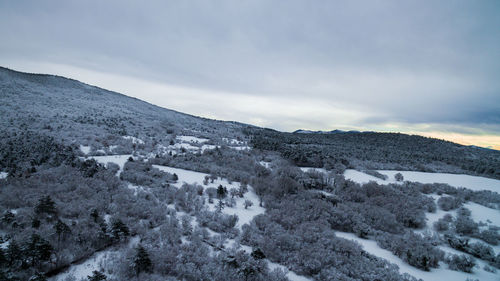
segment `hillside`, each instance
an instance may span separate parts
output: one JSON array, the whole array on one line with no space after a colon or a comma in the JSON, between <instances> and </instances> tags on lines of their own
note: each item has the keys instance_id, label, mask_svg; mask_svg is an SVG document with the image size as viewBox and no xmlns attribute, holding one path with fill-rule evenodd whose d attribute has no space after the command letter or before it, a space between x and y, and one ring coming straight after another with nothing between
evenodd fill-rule
<instances>
[{"instance_id":1,"label":"hillside","mask_svg":"<svg viewBox=\"0 0 500 281\"><path fill-rule=\"evenodd\" d=\"M55 137L67 144L76 143L93 144L101 148L107 138L114 138L118 136L132 136L145 139L148 145L150 140L161 142L164 135L189 131L207 135L212 139L219 135L230 137L241 137L241 128L248 126L234 122L223 122L201 118L159 107L134 98L85 84L78 81L52 75L23 73L0 67L0 112L2 116L0 123L1 128L8 131L23 130L32 130Z\"/></svg>"},{"instance_id":2,"label":"hillside","mask_svg":"<svg viewBox=\"0 0 500 281\"><path fill-rule=\"evenodd\" d=\"M0 68L0 231L0 280L246 280L272 281L337 280L350 281L367 280L498 280L500 265L500 152L464 146L440 140L408 135L369 132L303 133L286 133L240 123L206 119L155 106L145 102L59 76L23 73Z\"/></svg>"}]
</instances>

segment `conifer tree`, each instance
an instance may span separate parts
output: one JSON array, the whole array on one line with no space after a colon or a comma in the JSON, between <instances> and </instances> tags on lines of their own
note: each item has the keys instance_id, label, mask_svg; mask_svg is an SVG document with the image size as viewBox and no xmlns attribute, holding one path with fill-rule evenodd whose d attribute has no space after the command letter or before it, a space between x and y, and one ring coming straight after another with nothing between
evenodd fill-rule
<instances>
[{"instance_id":1,"label":"conifer tree","mask_svg":"<svg viewBox=\"0 0 500 281\"><path fill-rule=\"evenodd\" d=\"M107 280L107 279L106 275L96 270L94 270L91 276L87 276L88 280L91 281L102 281Z\"/></svg>"},{"instance_id":2,"label":"conifer tree","mask_svg":"<svg viewBox=\"0 0 500 281\"><path fill-rule=\"evenodd\" d=\"M137 275L142 272L151 272L152 270L152 263L148 253L141 244L138 246L136 255L134 259L134 268L135 270Z\"/></svg>"}]
</instances>

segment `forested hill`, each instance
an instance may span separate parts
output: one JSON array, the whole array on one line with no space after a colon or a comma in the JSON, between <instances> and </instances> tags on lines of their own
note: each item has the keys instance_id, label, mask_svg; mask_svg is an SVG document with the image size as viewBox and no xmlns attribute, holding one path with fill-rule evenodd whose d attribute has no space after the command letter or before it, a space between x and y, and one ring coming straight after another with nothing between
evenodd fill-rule
<instances>
[{"instance_id":1,"label":"forested hill","mask_svg":"<svg viewBox=\"0 0 500 281\"><path fill-rule=\"evenodd\" d=\"M438 172L466 173L496 178L500 178L500 151L460 145L455 143L426 137L396 133L354 132L347 132L340 134L319 134L287 133L266 129L248 128L246 133L253 136L251 143L254 148L279 152L282 156L292 161L299 166L305 166L334 168L340 166L340 170L344 168L383 169L415 170L419 171Z\"/></svg>"}]
</instances>

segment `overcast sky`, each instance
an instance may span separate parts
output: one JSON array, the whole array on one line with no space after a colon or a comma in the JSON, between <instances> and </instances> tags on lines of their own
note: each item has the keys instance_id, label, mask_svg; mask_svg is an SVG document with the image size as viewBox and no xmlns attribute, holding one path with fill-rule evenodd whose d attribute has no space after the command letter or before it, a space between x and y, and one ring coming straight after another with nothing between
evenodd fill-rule
<instances>
[{"instance_id":1,"label":"overcast sky","mask_svg":"<svg viewBox=\"0 0 500 281\"><path fill-rule=\"evenodd\" d=\"M0 1L0 65L23 71L58 74L136 97L164 107L210 118L239 121L286 131L301 129L323 130L342 129L393 131L424 134L470 144L500 148L500 1L420 1L122 1Z\"/></svg>"}]
</instances>

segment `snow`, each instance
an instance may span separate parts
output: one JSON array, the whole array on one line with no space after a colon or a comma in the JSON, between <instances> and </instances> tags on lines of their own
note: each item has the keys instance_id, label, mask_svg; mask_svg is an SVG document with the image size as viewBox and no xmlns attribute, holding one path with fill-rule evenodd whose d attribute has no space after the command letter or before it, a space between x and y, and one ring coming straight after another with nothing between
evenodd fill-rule
<instances>
[{"instance_id":1,"label":"snow","mask_svg":"<svg viewBox=\"0 0 500 281\"><path fill-rule=\"evenodd\" d=\"M485 223L492 224L490 225L500 226L500 210L494 209L489 208L472 202L469 202L462 205L471 211L471 217L475 222L479 222L482 221ZM487 222L487 220L491 221L491 223Z\"/></svg>"},{"instance_id":2,"label":"snow","mask_svg":"<svg viewBox=\"0 0 500 281\"><path fill-rule=\"evenodd\" d=\"M206 150L210 150L218 148L220 148L220 146L214 145L209 145L205 144L201 146L201 152L204 152Z\"/></svg>"},{"instance_id":3,"label":"snow","mask_svg":"<svg viewBox=\"0 0 500 281\"><path fill-rule=\"evenodd\" d=\"M392 182L388 180L387 181L367 174L353 169L346 169L344 173L344 177L349 180L362 184L367 183L371 181L375 181L379 184L387 184ZM405 179L406 181L406 176Z\"/></svg>"},{"instance_id":4,"label":"snow","mask_svg":"<svg viewBox=\"0 0 500 281\"><path fill-rule=\"evenodd\" d=\"M285 266L267 260L270 271L272 271L277 268L283 270L285 273L286 271L286 276L289 280L294 281L311 281L312 279L302 276L297 274L292 271L288 270Z\"/></svg>"},{"instance_id":5,"label":"snow","mask_svg":"<svg viewBox=\"0 0 500 281\"><path fill-rule=\"evenodd\" d=\"M449 184L450 186L467 188L475 191L484 190L488 190L496 192L500 192L500 180L492 179L483 177L459 174L439 173L418 172L412 171L382 170L378 170L380 173L388 176L388 180L383 180L367 174L351 169L347 169L344 174L345 178L360 183L366 183L372 180L380 184L396 183L394 176L396 173L400 173L404 176L404 181L427 183L442 183Z\"/></svg>"},{"instance_id":6,"label":"snow","mask_svg":"<svg viewBox=\"0 0 500 281\"><path fill-rule=\"evenodd\" d=\"M87 280L87 276L91 276L93 271L96 270L100 271L105 274L104 270L105 266L106 260L116 255L120 254L120 252L116 250L107 250L96 253L81 263L72 265L65 271L53 277L48 279L52 281L61 281L65 280L68 276L74 276L76 281L82 279ZM128 248L132 248L136 246L139 241L139 237L135 236L130 239L127 245Z\"/></svg>"},{"instance_id":7,"label":"snow","mask_svg":"<svg viewBox=\"0 0 500 281\"><path fill-rule=\"evenodd\" d=\"M248 146L229 146L230 149L239 150L239 151L244 150L248 150L252 149Z\"/></svg>"},{"instance_id":8,"label":"snow","mask_svg":"<svg viewBox=\"0 0 500 281\"><path fill-rule=\"evenodd\" d=\"M128 154L126 155L118 155L98 156L90 156L89 158L95 159L96 161L105 165L107 165L107 163L114 163L118 165L119 167L119 172L118 170L117 175L118 177L123 170L125 164L128 160L130 157L134 158L132 155Z\"/></svg>"},{"instance_id":9,"label":"snow","mask_svg":"<svg viewBox=\"0 0 500 281\"><path fill-rule=\"evenodd\" d=\"M303 172L313 172L311 171L315 172L326 173L324 174L328 173L326 169L322 168L308 167L299 167L302 171Z\"/></svg>"},{"instance_id":10,"label":"snow","mask_svg":"<svg viewBox=\"0 0 500 281\"><path fill-rule=\"evenodd\" d=\"M270 169L270 166L271 162L261 161L260 160L259 164L264 167L268 169Z\"/></svg>"},{"instance_id":11,"label":"snow","mask_svg":"<svg viewBox=\"0 0 500 281\"><path fill-rule=\"evenodd\" d=\"M97 270L102 272L103 262L112 256L117 254L111 251L103 251L105 252L100 252L93 255L82 263L81 264L73 265L66 271L53 277L48 280L55 281L61 281L65 280L68 276L74 276L76 280L87 279L87 276L91 276L93 271Z\"/></svg>"},{"instance_id":12,"label":"snow","mask_svg":"<svg viewBox=\"0 0 500 281\"><path fill-rule=\"evenodd\" d=\"M464 187L475 191L484 190L488 190L496 192L500 192L500 180L492 179L483 177L459 174L439 173L432 173L409 171L399 171L383 170L379 170L379 172L388 176L390 180L394 181L394 175L399 172L404 176L404 180L408 181L426 183L443 183L448 184L455 187Z\"/></svg>"},{"instance_id":13,"label":"snow","mask_svg":"<svg viewBox=\"0 0 500 281\"><path fill-rule=\"evenodd\" d=\"M144 188L141 186L134 185L130 183L128 183L128 188L134 191L134 196L137 196L139 190L140 191L144 191Z\"/></svg>"},{"instance_id":14,"label":"snow","mask_svg":"<svg viewBox=\"0 0 500 281\"><path fill-rule=\"evenodd\" d=\"M144 144L144 141L138 138L131 136L123 136L124 139L132 140L132 143L135 144Z\"/></svg>"},{"instance_id":15,"label":"snow","mask_svg":"<svg viewBox=\"0 0 500 281\"><path fill-rule=\"evenodd\" d=\"M174 184L173 185L177 187L181 187L182 186L184 182L190 184L198 184L202 185L204 179L208 174L193 171L189 170L159 165L153 165L153 167L165 172L178 174L177 175L179 180Z\"/></svg>"},{"instance_id":16,"label":"snow","mask_svg":"<svg viewBox=\"0 0 500 281\"><path fill-rule=\"evenodd\" d=\"M407 273L417 278L420 278L426 281L462 280L466 280L467 278L478 279L482 281L499 280L499 275L484 271L482 268L476 267L474 269L474 273L471 274L448 269L446 264L440 262L440 267L436 269L431 269L431 271L424 271L411 266L407 264L389 251L381 248L377 245L376 241L364 239L362 239L351 233L335 231L337 236L349 240L353 240L359 243L365 251L376 256L384 259L398 266L400 270L400 273Z\"/></svg>"},{"instance_id":17,"label":"snow","mask_svg":"<svg viewBox=\"0 0 500 281\"><path fill-rule=\"evenodd\" d=\"M5 179L8 175L8 173L6 172L0 172L0 179Z\"/></svg>"},{"instance_id":18,"label":"snow","mask_svg":"<svg viewBox=\"0 0 500 281\"><path fill-rule=\"evenodd\" d=\"M248 185L248 192L241 198L237 196L235 197L236 201L236 205L233 207L226 207L221 211L229 215L237 215L239 219L236 225L236 227L240 229L245 224L249 224L253 219L257 215L265 213L265 209L259 206L259 199L252 187ZM254 204L246 209L245 210L244 204L245 200L251 201Z\"/></svg>"},{"instance_id":19,"label":"snow","mask_svg":"<svg viewBox=\"0 0 500 281\"><path fill-rule=\"evenodd\" d=\"M193 136L178 136L175 138L181 141L181 142L194 143L203 143L209 141L209 139L204 138L200 138Z\"/></svg>"},{"instance_id":20,"label":"snow","mask_svg":"<svg viewBox=\"0 0 500 281\"><path fill-rule=\"evenodd\" d=\"M80 145L80 150L86 155L90 152L91 148L91 146L86 146Z\"/></svg>"},{"instance_id":21,"label":"snow","mask_svg":"<svg viewBox=\"0 0 500 281\"><path fill-rule=\"evenodd\" d=\"M223 141L231 145L240 145L240 146L245 144L245 142L244 141L240 141L236 139L222 138L222 142Z\"/></svg>"},{"instance_id":22,"label":"snow","mask_svg":"<svg viewBox=\"0 0 500 281\"><path fill-rule=\"evenodd\" d=\"M439 219L444 217L446 214L450 214L455 217L456 215L456 210L449 211L445 211L441 209L438 207L434 213L431 213L427 212L426 215L427 225L427 229L432 230L433 230L433 224L439 220Z\"/></svg>"},{"instance_id":23,"label":"snow","mask_svg":"<svg viewBox=\"0 0 500 281\"><path fill-rule=\"evenodd\" d=\"M111 215L109 214L105 214L104 217L104 222L107 224L109 224L111 220Z\"/></svg>"}]
</instances>

